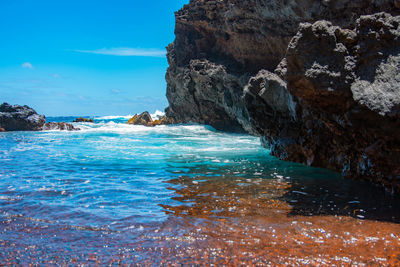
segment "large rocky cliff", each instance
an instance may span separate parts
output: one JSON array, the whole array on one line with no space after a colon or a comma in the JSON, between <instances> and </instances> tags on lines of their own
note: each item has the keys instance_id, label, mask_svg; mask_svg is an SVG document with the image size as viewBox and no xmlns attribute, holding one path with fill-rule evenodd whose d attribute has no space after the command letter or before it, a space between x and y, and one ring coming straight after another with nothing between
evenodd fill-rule
<instances>
[{"instance_id":1,"label":"large rocky cliff","mask_svg":"<svg viewBox=\"0 0 400 267\"><path fill-rule=\"evenodd\" d=\"M211 125L217 129L237 132L244 131L261 136L265 145L270 148L272 154L282 159L340 171L344 176L366 179L395 190L400 190L400 18L400 0L323 0L319 1L303 0L218 0L212 1L192 0L176 13L176 39L168 48L169 67L166 75L169 106L166 111L168 116L179 122L197 122Z\"/></svg>"}]
</instances>

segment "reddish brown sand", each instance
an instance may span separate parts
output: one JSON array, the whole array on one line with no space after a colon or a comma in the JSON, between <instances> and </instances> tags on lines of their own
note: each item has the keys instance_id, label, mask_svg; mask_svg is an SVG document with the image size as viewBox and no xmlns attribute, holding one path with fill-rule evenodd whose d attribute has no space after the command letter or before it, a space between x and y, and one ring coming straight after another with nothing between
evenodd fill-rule
<instances>
[{"instance_id":1,"label":"reddish brown sand","mask_svg":"<svg viewBox=\"0 0 400 267\"><path fill-rule=\"evenodd\" d=\"M72 264L97 265L112 264L150 266L164 265L169 266L236 266L299 265L322 266L330 265L347 266L400 266L400 224L373 220L365 220L350 216L320 215L309 216L291 215L293 207L281 198L292 187L289 183L279 180L256 180L237 179L230 182L216 179L208 179L200 182L183 178L171 181L171 190L176 193L175 198L181 203L189 203L176 206L162 206L169 215L165 222L145 224L139 224L117 230L65 226L49 221L36 221L32 218L9 217L1 225L0 231L14 233L16 238L5 241L0 239L0 255L5 265L24 264ZM34 245L28 240L37 240ZM354 215L359 211L353 210Z\"/></svg>"}]
</instances>

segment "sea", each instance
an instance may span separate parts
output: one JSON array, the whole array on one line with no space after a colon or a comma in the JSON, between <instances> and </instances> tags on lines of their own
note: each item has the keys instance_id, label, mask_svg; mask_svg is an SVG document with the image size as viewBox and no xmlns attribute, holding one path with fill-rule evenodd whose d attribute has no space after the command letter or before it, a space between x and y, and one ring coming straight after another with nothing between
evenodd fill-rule
<instances>
[{"instance_id":1,"label":"sea","mask_svg":"<svg viewBox=\"0 0 400 267\"><path fill-rule=\"evenodd\" d=\"M270 155L270 151L262 146L257 136L219 132L209 126L194 124L149 127L126 124L130 116L92 117L95 123L73 123L81 131L0 132L0 265L79 265L84 266L103 265L164 266L329 265L400 265L400 196L366 182L342 178L340 174L332 171L279 160ZM46 121L71 122L76 117L48 117Z\"/></svg>"}]
</instances>

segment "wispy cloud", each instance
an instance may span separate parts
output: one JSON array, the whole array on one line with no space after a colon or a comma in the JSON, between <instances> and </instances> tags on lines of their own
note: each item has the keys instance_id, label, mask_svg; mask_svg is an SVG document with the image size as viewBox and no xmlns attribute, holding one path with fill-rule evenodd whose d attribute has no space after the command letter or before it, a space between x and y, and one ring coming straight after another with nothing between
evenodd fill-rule
<instances>
[{"instance_id":1,"label":"wispy cloud","mask_svg":"<svg viewBox=\"0 0 400 267\"><path fill-rule=\"evenodd\" d=\"M118 89L113 88L113 90L112 88L110 92L113 94L119 94L122 92Z\"/></svg>"},{"instance_id":2,"label":"wispy cloud","mask_svg":"<svg viewBox=\"0 0 400 267\"><path fill-rule=\"evenodd\" d=\"M23 63L22 66L21 64L22 68L34 69L33 65L31 63L27 62Z\"/></svg>"},{"instance_id":3,"label":"wispy cloud","mask_svg":"<svg viewBox=\"0 0 400 267\"><path fill-rule=\"evenodd\" d=\"M124 56L134 56L153 57L163 57L167 54L165 50L155 49L146 49L124 48L101 48L103 49L91 50L75 50L73 51L83 53L98 54L103 55Z\"/></svg>"}]
</instances>

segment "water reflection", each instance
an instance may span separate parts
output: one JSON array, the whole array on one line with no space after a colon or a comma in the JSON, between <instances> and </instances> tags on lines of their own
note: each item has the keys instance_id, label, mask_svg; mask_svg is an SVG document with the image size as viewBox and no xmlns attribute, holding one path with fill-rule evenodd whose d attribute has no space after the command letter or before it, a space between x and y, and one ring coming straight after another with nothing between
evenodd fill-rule
<instances>
[{"instance_id":1,"label":"water reflection","mask_svg":"<svg viewBox=\"0 0 400 267\"><path fill-rule=\"evenodd\" d=\"M286 203L278 199L290 188L290 183L276 180L277 179L262 179L260 178L252 179L236 177L201 177L191 178L187 176L183 176L169 181L168 182L176 187L169 187L170 190L174 190L176 195L173 199L182 203L182 205L159 205L164 208L166 213L182 216L211 217L232 217L255 216L269 216L273 213L281 212L290 210L290 206Z\"/></svg>"},{"instance_id":2,"label":"water reflection","mask_svg":"<svg viewBox=\"0 0 400 267\"><path fill-rule=\"evenodd\" d=\"M289 265L297 264L306 265L387 265L394 266L400 264L400 249L399 198L369 184L359 181L345 180L332 173L316 169L309 173L305 171L303 175L286 169L284 175L274 172L253 178L228 175L222 173L218 176L192 176L184 175L166 182L174 193L173 199L181 204L175 205L160 204L169 218L159 232L168 231L166 236L155 238L165 245L167 241L168 252L160 250L163 259L167 262L177 262L171 255L180 255L182 260L188 264L195 262L202 263L236 265L280 264Z\"/></svg>"},{"instance_id":3,"label":"water reflection","mask_svg":"<svg viewBox=\"0 0 400 267\"><path fill-rule=\"evenodd\" d=\"M182 216L206 217L211 216L218 217L267 216L273 213L283 213L290 217L298 215L307 216L327 215L336 216L347 216L359 219L365 219L400 223L400 197L389 193L383 189L362 181L347 180L342 178L337 174L321 169L316 169L299 166L295 169L279 169L279 173L271 169L258 174L256 170L247 169L246 175L242 176L244 172L239 172L235 175L226 173L235 173L232 167L227 168L223 167L216 168L207 176L200 176L195 174L206 170L198 167L188 169L184 175L165 182L171 185L168 189L173 191L177 195L171 198L178 201L181 205L170 205L160 204L166 213ZM259 175L250 175L255 173Z\"/></svg>"},{"instance_id":4,"label":"water reflection","mask_svg":"<svg viewBox=\"0 0 400 267\"><path fill-rule=\"evenodd\" d=\"M292 206L289 216L302 215L308 216L323 215L348 216L360 219L364 219L400 223L400 197L397 195L393 195L383 189L361 181L351 181L342 179L338 179L327 184L326 181L317 179L306 179L299 181L299 180L291 182L291 190L287 191L280 199L285 201Z\"/></svg>"}]
</instances>

